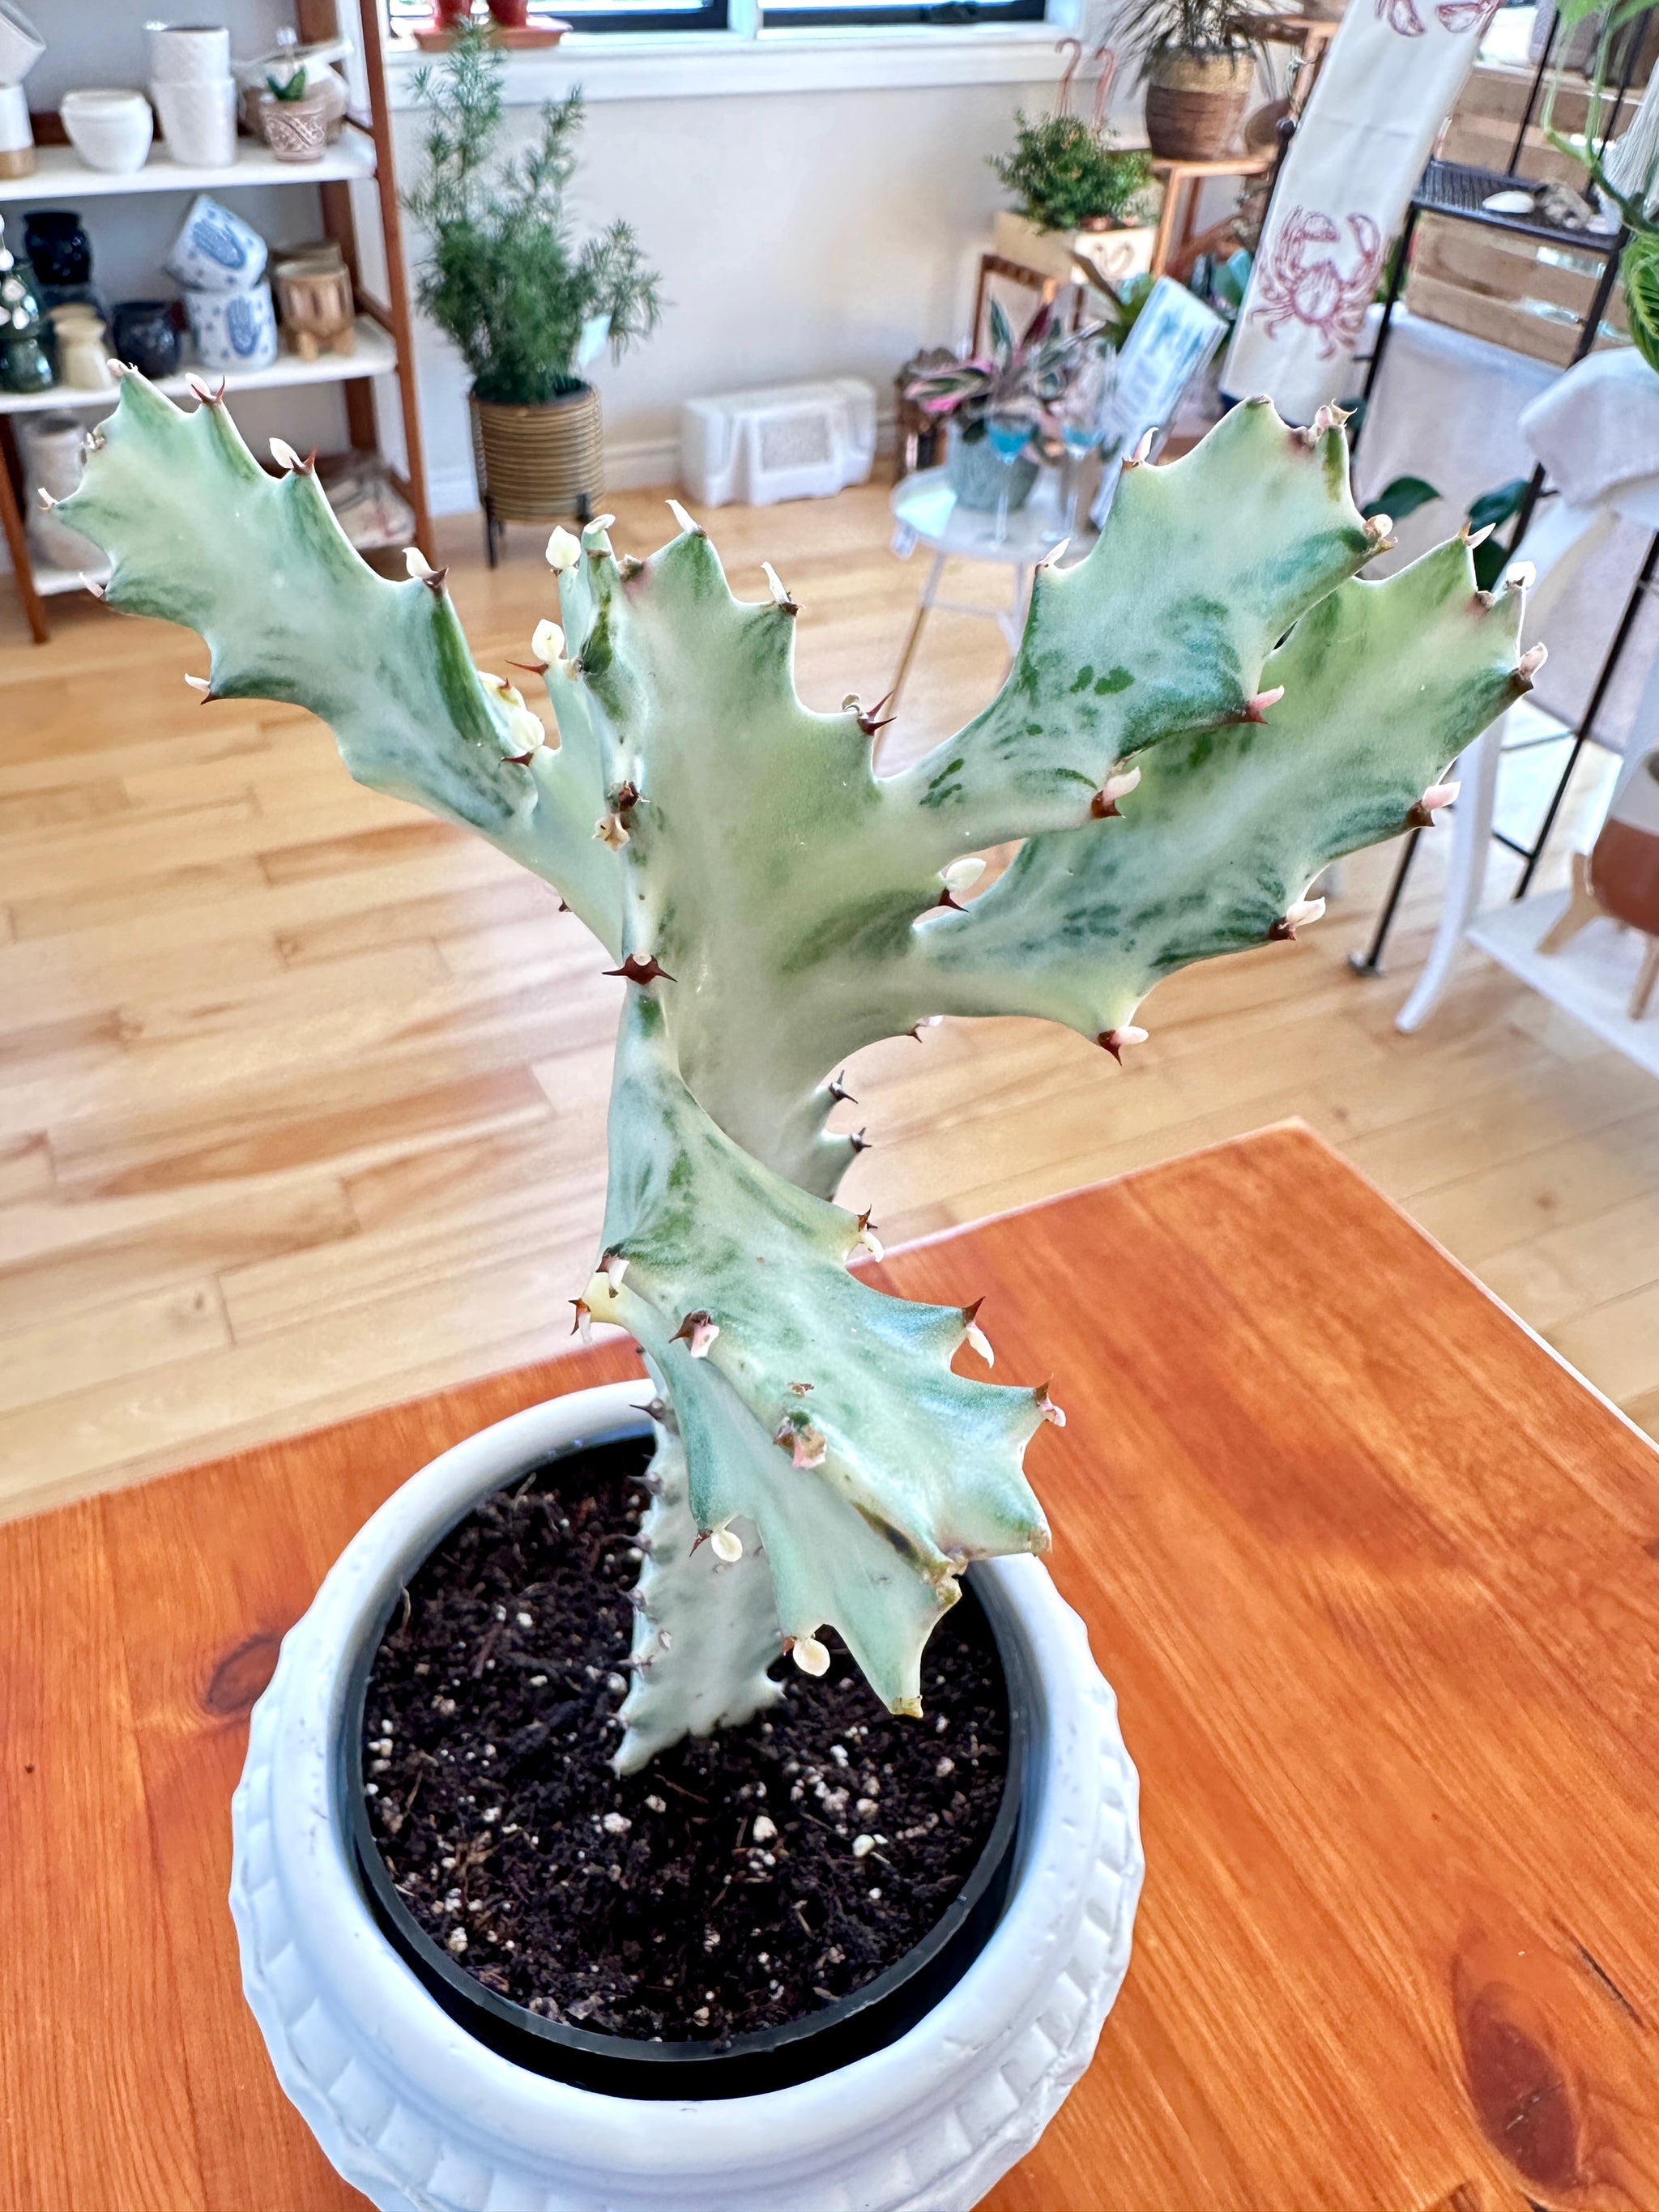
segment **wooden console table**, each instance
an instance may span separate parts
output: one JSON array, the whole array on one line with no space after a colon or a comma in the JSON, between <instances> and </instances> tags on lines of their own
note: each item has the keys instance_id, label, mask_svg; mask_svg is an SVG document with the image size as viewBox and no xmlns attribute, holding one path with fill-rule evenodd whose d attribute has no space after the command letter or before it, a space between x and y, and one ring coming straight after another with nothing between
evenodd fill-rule
<instances>
[{"instance_id":1,"label":"wooden console table","mask_svg":"<svg viewBox=\"0 0 1659 2212\"><path fill-rule=\"evenodd\" d=\"M1087 1620L1141 1771L1148 1878L1128 1979L1091 2071L1036 2150L986 2201L998 2212L1630 2212L1659 2203L1659 1455L1305 1130L1286 1127L894 1254L878 1278L908 1294L986 1304L1000 1378L1052 1376L1070 1425L1041 1432L1030 1459L1056 1530L1055 1576ZM327 1565L370 1510L431 1454L539 1397L631 1371L626 1352L599 1348L0 1528L0 2202L9 2212L334 2212L364 2202L335 2177L277 2090L240 1996L228 1911L229 1799L243 1757L246 1713Z\"/></svg>"}]
</instances>

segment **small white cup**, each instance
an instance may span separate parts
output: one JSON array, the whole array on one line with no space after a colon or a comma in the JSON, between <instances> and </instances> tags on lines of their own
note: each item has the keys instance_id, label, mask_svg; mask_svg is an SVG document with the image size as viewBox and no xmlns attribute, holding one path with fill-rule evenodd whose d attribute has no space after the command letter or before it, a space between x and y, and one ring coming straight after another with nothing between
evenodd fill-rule
<instances>
[{"instance_id":1,"label":"small white cup","mask_svg":"<svg viewBox=\"0 0 1659 2212\"><path fill-rule=\"evenodd\" d=\"M45 44L33 23L13 0L0 0L0 86L20 86L45 50Z\"/></svg>"},{"instance_id":2,"label":"small white cup","mask_svg":"<svg viewBox=\"0 0 1659 2212\"><path fill-rule=\"evenodd\" d=\"M148 101L137 92L109 88L90 88L70 91L63 95L59 111L66 134L81 160L89 167L109 173L131 173L143 167L153 138L154 118Z\"/></svg>"},{"instance_id":3,"label":"small white cup","mask_svg":"<svg viewBox=\"0 0 1659 2212\"><path fill-rule=\"evenodd\" d=\"M20 154L32 148L33 143L27 92L22 85L0 83L0 155Z\"/></svg>"},{"instance_id":4,"label":"small white cup","mask_svg":"<svg viewBox=\"0 0 1659 2212\"><path fill-rule=\"evenodd\" d=\"M150 93L170 159L181 167L206 168L232 167L236 160L237 94L234 79L228 74L213 81L156 81L151 84Z\"/></svg>"},{"instance_id":5,"label":"small white cup","mask_svg":"<svg viewBox=\"0 0 1659 2212\"><path fill-rule=\"evenodd\" d=\"M152 83L208 83L230 74L229 33L228 27L203 24L167 25L154 22L146 26Z\"/></svg>"}]
</instances>

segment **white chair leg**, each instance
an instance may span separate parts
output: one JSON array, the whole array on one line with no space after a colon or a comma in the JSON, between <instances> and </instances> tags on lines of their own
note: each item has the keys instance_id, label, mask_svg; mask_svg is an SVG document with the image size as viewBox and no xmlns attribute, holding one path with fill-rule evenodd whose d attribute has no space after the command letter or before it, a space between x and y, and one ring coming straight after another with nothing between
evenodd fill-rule
<instances>
[{"instance_id":1,"label":"white chair leg","mask_svg":"<svg viewBox=\"0 0 1659 2212\"><path fill-rule=\"evenodd\" d=\"M1395 1019L1396 1029L1409 1035L1421 1026L1436 1007L1447 988L1464 936L1482 903L1507 714L1491 726L1461 758L1454 773L1462 787L1453 812L1453 839L1447 888L1437 929L1422 973Z\"/></svg>"}]
</instances>

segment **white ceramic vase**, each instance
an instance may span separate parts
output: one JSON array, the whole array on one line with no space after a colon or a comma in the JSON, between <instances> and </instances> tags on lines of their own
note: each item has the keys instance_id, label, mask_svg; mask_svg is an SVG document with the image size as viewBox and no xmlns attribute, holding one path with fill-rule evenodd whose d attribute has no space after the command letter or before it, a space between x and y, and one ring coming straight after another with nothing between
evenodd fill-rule
<instances>
[{"instance_id":1,"label":"white ceramic vase","mask_svg":"<svg viewBox=\"0 0 1659 2212\"><path fill-rule=\"evenodd\" d=\"M65 92L60 104L60 116L66 134L78 157L90 168L111 173L132 173L143 167L153 140L154 118L148 101L140 94L125 89L96 88Z\"/></svg>"},{"instance_id":2,"label":"white ceramic vase","mask_svg":"<svg viewBox=\"0 0 1659 2212\"><path fill-rule=\"evenodd\" d=\"M635 1382L576 1393L516 1415L455 1447L404 1486L357 1534L284 1644L276 1676L253 1711L246 1766L234 1802L233 1911L240 1940L244 1985L281 2081L339 2172L386 2212L966 2212L1032 2145L1086 2065L1125 1972L1141 1873L1135 1776L1117 1729L1114 1697L1093 1663L1082 1624L1029 1556L991 1565L1036 1693L1018 1857L1004 1914L982 1952L946 1996L910 2031L882 2051L796 2087L742 2099L637 2103L529 2073L476 2041L441 2008L381 1935L359 1889L340 1802L339 1760L346 1681L385 1605L461 1511L562 1447L633 1419L644 1389Z\"/></svg>"},{"instance_id":3,"label":"white ceramic vase","mask_svg":"<svg viewBox=\"0 0 1659 2212\"><path fill-rule=\"evenodd\" d=\"M169 157L178 166L194 168L225 168L233 166L236 159L237 94L234 82L228 70L219 77L194 80L152 80L150 93Z\"/></svg>"}]
</instances>

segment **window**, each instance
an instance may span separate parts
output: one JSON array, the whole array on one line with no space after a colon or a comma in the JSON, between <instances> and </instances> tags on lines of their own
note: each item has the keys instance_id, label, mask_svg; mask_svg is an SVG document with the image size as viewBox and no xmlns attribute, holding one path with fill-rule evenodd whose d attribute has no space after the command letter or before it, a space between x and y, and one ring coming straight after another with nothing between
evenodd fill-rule
<instances>
[{"instance_id":1,"label":"window","mask_svg":"<svg viewBox=\"0 0 1659 2212\"><path fill-rule=\"evenodd\" d=\"M534 0L529 19L533 27L538 16L556 16L580 31L687 32L706 29L724 31L728 26L728 0ZM410 37L416 30L427 28L434 18L431 0L386 0L389 27L394 36Z\"/></svg>"},{"instance_id":2,"label":"window","mask_svg":"<svg viewBox=\"0 0 1659 2212\"><path fill-rule=\"evenodd\" d=\"M802 0L801 5L778 4L769 0L763 13L767 27L848 25L930 26L953 27L1044 21L1046 0L936 0L933 5L923 0Z\"/></svg>"}]
</instances>

